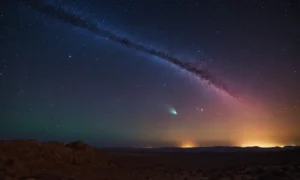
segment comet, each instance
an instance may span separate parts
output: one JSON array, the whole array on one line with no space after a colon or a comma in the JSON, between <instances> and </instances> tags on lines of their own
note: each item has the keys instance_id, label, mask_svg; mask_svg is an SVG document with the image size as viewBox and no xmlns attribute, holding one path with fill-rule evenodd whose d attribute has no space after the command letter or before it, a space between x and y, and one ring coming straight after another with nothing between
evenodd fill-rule
<instances>
[{"instance_id":1,"label":"comet","mask_svg":"<svg viewBox=\"0 0 300 180\"><path fill-rule=\"evenodd\" d=\"M177 115L177 113L176 109L173 108L169 108L169 113L173 115Z\"/></svg>"}]
</instances>

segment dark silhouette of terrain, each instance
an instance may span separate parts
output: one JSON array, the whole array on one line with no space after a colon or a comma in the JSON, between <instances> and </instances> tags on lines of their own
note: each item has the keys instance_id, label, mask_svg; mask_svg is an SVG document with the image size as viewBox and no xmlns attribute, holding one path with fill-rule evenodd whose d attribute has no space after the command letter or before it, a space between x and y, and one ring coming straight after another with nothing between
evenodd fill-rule
<instances>
[{"instance_id":1,"label":"dark silhouette of terrain","mask_svg":"<svg viewBox=\"0 0 300 180\"><path fill-rule=\"evenodd\" d=\"M300 178L300 147L269 148L249 147L251 148L229 147L213 147L184 149L178 148L156 148L152 149L124 148L106 148L96 149L91 146L79 141L68 144L57 142L44 142L40 143L34 140L14 140L12 141L0 141L0 179L7 180L23 179L32 180L44 179L49 180L118 180L141 180L146 179L169 180L215 180L219 179L228 180L246 180L255 179L262 180L291 179L295 180Z\"/></svg>"}]
</instances>

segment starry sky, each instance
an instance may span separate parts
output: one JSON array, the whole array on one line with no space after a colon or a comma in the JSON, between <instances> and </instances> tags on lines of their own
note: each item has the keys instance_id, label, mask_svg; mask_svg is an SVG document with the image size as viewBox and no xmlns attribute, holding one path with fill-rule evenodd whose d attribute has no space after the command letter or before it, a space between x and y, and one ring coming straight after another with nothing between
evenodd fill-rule
<instances>
[{"instance_id":1,"label":"starry sky","mask_svg":"<svg viewBox=\"0 0 300 180\"><path fill-rule=\"evenodd\" d=\"M98 146L160 147L165 146L214 146L219 145L250 146L254 145L265 146L300 145L300 38L300 29L298 17L300 12L300 3L294 0L250 0L188 0L161 1L139 0L128 1L116 0L42 0L56 7L60 7L77 16L94 22L113 33L165 53L171 56L204 68L227 85L238 99L216 89L194 75L189 73L159 57L154 56L106 39L88 30L60 20L38 10L21 0L13 0L0 3L0 139L31 138L42 140L55 140L67 142L80 139Z\"/></svg>"}]
</instances>

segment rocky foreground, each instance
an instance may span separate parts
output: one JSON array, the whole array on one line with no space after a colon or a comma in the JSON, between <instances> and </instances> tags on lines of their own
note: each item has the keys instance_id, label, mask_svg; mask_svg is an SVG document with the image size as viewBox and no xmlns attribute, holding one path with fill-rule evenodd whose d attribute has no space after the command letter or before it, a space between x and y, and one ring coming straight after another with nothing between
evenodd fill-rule
<instances>
[{"instance_id":1,"label":"rocky foreground","mask_svg":"<svg viewBox=\"0 0 300 180\"><path fill-rule=\"evenodd\" d=\"M120 152L116 153L97 150L90 146L80 141L75 142L68 144L53 142L39 143L33 140L17 140L15 141L0 141L0 180L15 180L19 179L30 180L85 180L141 180L145 179L150 180L215 180L219 179L228 180L248 180L252 179L265 180L288 179L295 180L300 179L300 151L273 152L253 153L249 152L237 153L169 153L125 153Z\"/></svg>"}]
</instances>

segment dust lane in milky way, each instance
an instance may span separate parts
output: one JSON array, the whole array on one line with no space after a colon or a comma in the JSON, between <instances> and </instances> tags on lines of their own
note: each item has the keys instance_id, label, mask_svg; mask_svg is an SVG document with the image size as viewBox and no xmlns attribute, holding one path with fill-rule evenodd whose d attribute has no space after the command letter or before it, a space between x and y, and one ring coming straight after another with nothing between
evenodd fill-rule
<instances>
[{"instance_id":1,"label":"dust lane in milky way","mask_svg":"<svg viewBox=\"0 0 300 180\"><path fill-rule=\"evenodd\" d=\"M147 47L126 37L120 36L110 31L105 29L106 28L99 27L98 23L86 19L79 16L60 7L53 5L42 0L22 0L32 7L41 13L48 15L57 19L61 21L87 30L107 39L135 50L151 55L158 57L180 68L189 72L215 88L237 99L237 97L224 83L220 81L206 69L201 69L195 65L191 63L185 62L178 58L174 57L167 53L156 49Z\"/></svg>"}]
</instances>

